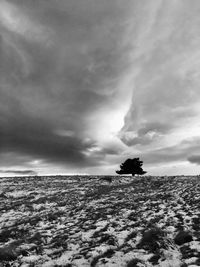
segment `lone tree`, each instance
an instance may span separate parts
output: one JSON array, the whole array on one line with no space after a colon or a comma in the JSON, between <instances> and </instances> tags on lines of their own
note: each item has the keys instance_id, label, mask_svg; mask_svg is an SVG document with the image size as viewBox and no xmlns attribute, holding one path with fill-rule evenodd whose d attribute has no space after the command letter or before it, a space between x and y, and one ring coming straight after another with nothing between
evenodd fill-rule
<instances>
[{"instance_id":1,"label":"lone tree","mask_svg":"<svg viewBox=\"0 0 200 267\"><path fill-rule=\"evenodd\" d=\"M143 161L140 161L139 158L134 158L132 159L128 159L123 163L120 165L120 170L117 170L116 173L119 174L132 174L133 177L135 174L142 175L146 173L147 172L142 169Z\"/></svg>"}]
</instances>

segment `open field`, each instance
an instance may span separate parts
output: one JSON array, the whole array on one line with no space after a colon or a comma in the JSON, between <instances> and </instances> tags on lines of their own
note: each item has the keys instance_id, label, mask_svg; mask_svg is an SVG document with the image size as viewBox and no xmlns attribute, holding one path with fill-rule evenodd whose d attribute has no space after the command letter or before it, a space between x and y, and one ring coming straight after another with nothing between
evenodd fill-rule
<instances>
[{"instance_id":1,"label":"open field","mask_svg":"<svg viewBox=\"0 0 200 267\"><path fill-rule=\"evenodd\" d=\"M200 177L143 177L139 178L123 177L112 177L112 184L100 177L80 176L73 177L55 176L53 177L36 177L0 178L0 266L19 266L26 267L41 266L45 267L62 266L68 267L73 266L92 266L118 267L150 266L173 267L200 266Z\"/></svg>"}]
</instances>

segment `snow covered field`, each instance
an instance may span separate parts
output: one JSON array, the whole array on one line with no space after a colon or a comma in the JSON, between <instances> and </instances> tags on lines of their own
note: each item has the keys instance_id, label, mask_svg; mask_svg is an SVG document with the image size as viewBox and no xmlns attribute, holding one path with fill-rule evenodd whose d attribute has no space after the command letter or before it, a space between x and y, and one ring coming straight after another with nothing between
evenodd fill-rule
<instances>
[{"instance_id":1,"label":"snow covered field","mask_svg":"<svg viewBox=\"0 0 200 267\"><path fill-rule=\"evenodd\" d=\"M112 177L112 184L100 177L84 176L67 177L62 176L40 177L0 178L0 266L17 266L26 267L41 266L45 267L62 266L68 267L73 266L90 266L121 267L148 266L173 267L200 266L200 177L143 177L139 178L123 177Z\"/></svg>"}]
</instances>

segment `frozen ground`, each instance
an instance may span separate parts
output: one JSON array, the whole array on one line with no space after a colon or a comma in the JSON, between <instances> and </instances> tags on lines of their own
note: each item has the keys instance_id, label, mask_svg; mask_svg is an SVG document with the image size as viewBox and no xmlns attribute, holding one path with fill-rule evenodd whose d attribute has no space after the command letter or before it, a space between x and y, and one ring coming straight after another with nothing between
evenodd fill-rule
<instances>
[{"instance_id":1,"label":"frozen ground","mask_svg":"<svg viewBox=\"0 0 200 267\"><path fill-rule=\"evenodd\" d=\"M18 266L25 267L32 266L54 267L63 266L68 267L73 266L138 267L149 266L172 267L200 266L200 177L143 177L139 178L117 177L112 177L112 184L99 177L87 177L83 176L71 177L38 177L0 178L0 267Z\"/></svg>"}]
</instances>

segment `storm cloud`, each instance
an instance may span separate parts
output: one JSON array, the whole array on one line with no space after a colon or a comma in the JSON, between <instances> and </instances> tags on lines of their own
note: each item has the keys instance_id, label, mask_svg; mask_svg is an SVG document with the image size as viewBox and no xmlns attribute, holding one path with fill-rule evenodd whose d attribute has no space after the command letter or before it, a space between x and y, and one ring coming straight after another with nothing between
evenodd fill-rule
<instances>
[{"instance_id":1,"label":"storm cloud","mask_svg":"<svg viewBox=\"0 0 200 267\"><path fill-rule=\"evenodd\" d=\"M109 167L115 168L123 158L140 155L150 168L162 162L185 162L192 154L195 143L190 144L185 150L185 143L192 138L196 141L200 127L198 120L200 110L199 106L200 98L198 87L200 80L199 76L200 58L199 48L200 42L198 37L200 24L199 13L200 4L198 0L192 2L176 0L171 1L159 0L147 0L143 1L131 0L61 0L57 1L51 0L0 0L0 163L2 168L7 167L34 169L39 173L59 166L70 172L113 172Z\"/></svg>"},{"instance_id":2,"label":"storm cloud","mask_svg":"<svg viewBox=\"0 0 200 267\"><path fill-rule=\"evenodd\" d=\"M32 160L36 159L52 163L60 162L67 165L84 166L99 164L101 156L93 156L92 147L97 147L99 127L103 127L101 120L104 112L113 113L121 105L118 98L121 94L118 85L129 65L128 58L130 50L129 43L125 41L126 33L126 18L130 15L129 8L129 0L125 5L121 5L120 1L92 1L88 0L78 1L30 1L0 1L0 8L0 66L0 109L1 113L0 120L0 155L19 155L25 155Z\"/></svg>"}]
</instances>

